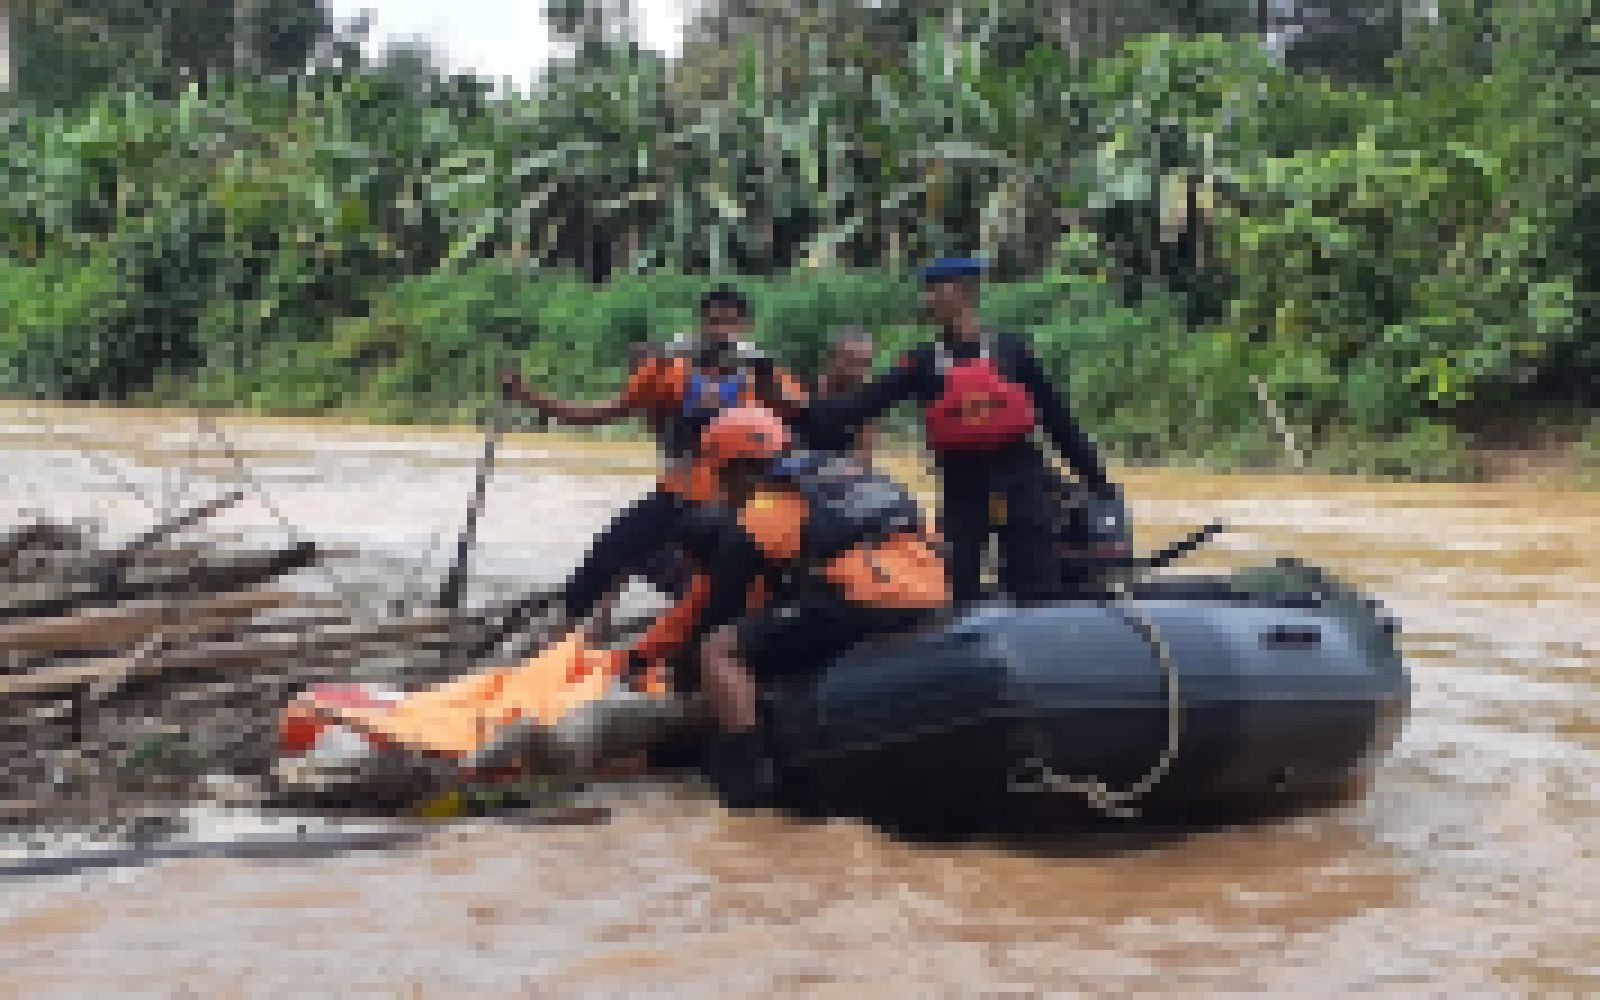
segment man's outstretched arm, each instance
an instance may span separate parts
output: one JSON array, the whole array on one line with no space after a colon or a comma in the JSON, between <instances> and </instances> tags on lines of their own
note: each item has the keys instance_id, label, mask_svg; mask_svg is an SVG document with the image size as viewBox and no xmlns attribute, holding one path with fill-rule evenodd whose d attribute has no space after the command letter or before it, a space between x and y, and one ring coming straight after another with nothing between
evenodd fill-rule
<instances>
[{"instance_id":1,"label":"man's outstretched arm","mask_svg":"<svg viewBox=\"0 0 1600 1000\"><path fill-rule=\"evenodd\" d=\"M514 368L508 368L502 374L502 386L506 396L544 416L575 426L591 426L612 423L630 416L637 411L644 373L636 370L621 393L610 399L594 401L575 401L563 400L529 389L522 380L520 372Z\"/></svg>"}]
</instances>

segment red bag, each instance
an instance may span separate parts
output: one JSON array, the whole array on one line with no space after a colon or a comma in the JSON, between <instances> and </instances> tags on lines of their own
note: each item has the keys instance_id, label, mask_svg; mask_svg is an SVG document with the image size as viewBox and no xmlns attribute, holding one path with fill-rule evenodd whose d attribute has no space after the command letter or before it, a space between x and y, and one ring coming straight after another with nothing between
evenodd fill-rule
<instances>
[{"instance_id":1,"label":"red bag","mask_svg":"<svg viewBox=\"0 0 1600 1000\"><path fill-rule=\"evenodd\" d=\"M1031 397L1025 388L1004 378L986 348L977 358L961 361L946 361L941 350L940 358L945 364L942 394L924 410L924 420L927 443L936 452L988 450L1000 447L1025 439L1037 425L1037 413Z\"/></svg>"}]
</instances>

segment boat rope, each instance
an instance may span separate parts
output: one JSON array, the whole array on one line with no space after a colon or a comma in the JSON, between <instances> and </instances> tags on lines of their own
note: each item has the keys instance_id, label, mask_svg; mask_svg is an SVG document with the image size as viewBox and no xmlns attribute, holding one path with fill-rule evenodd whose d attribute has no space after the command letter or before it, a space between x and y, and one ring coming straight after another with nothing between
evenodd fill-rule
<instances>
[{"instance_id":1,"label":"boat rope","mask_svg":"<svg viewBox=\"0 0 1600 1000\"><path fill-rule=\"evenodd\" d=\"M1169 773L1178 759L1182 733L1182 706L1178 667L1169 647L1151 617L1140 608L1124 584L1115 580L1110 587L1121 603L1119 609L1151 650L1162 671L1166 696L1166 743L1158 760L1142 777L1124 789L1113 789L1098 777L1075 777L1059 774L1050 767L1042 737L1034 731L1035 754L1022 765L1037 775L1037 783L1031 787L1013 782L1012 789L1018 791L1050 791L1080 796L1093 808L1106 815L1123 819L1138 817L1139 811L1132 804L1144 797Z\"/></svg>"}]
</instances>

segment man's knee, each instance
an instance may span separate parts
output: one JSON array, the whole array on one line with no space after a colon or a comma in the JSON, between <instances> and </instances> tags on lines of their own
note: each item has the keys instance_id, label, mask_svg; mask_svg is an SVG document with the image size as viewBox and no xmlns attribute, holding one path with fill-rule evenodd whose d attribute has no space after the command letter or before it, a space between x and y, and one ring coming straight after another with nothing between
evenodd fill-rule
<instances>
[{"instance_id":1,"label":"man's knee","mask_svg":"<svg viewBox=\"0 0 1600 1000\"><path fill-rule=\"evenodd\" d=\"M704 647L708 656L726 657L732 655L737 646L737 637L735 629L731 626L725 626L716 630L706 637Z\"/></svg>"},{"instance_id":2,"label":"man's knee","mask_svg":"<svg viewBox=\"0 0 1600 1000\"><path fill-rule=\"evenodd\" d=\"M746 674L738 646L737 636L733 627L725 627L709 635L703 642L700 657L703 686L724 690Z\"/></svg>"}]
</instances>

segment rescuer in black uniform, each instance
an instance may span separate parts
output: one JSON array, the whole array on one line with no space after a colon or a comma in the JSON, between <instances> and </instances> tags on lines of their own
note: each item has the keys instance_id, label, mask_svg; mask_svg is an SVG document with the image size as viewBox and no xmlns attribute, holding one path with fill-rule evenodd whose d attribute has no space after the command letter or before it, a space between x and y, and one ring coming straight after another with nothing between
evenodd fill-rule
<instances>
[{"instance_id":1,"label":"rescuer in black uniform","mask_svg":"<svg viewBox=\"0 0 1600 1000\"><path fill-rule=\"evenodd\" d=\"M1060 593L1062 576L1055 531L1059 510L1053 494L1058 478L1037 439L1037 431L1045 432L1088 489L1092 506L1120 507L1121 502L1092 441L1079 428L1063 395L1052 386L1028 344L1020 336L983 330L977 313L982 263L970 257L938 260L923 270L925 312L941 331L937 339L907 351L894 367L851 396L812 400L806 419L822 433L835 434L877 418L897 402L914 399L922 409L928 447L933 454L941 486L941 522L953 595L959 604L980 598L982 558L990 533L998 533L1002 548L1001 589L1020 602L1047 600Z\"/></svg>"}]
</instances>

